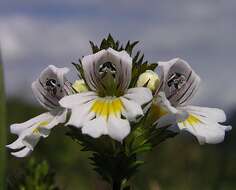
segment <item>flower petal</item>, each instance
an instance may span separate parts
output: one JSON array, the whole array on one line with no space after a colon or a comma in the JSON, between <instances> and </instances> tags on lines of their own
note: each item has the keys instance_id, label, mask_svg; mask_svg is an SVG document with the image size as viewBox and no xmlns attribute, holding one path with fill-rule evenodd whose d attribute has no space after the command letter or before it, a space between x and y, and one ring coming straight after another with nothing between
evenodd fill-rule
<instances>
[{"instance_id":1,"label":"flower petal","mask_svg":"<svg viewBox=\"0 0 236 190\"><path fill-rule=\"evenodd\" d=\"M119 85L117 88L121 90L121 91L128 88L129 84L131 80L132 61L132 59L129 54L125 51L124 50L119 52L120 51L115 51L114 49L110 48L107 50L112 56L109 57L111 57L111 60L112 58L115 64L116 62L118 73L117 78Z\"/></svg>"},{"instance_id":2,"label":"flower petal","mask_svg":"<svg viewBox=\"0 0 236 190\"><path fill-rule=\"evenodd\" d=\"M14 149L19 149L24 147L25 146L22 142L22 138L18 138L17 140L12 143L8 145L6 145L7 148Z\"/></svg>"},{"instance_id":3,"label":"flower petal","mask_svg":"<svg viewBox=\"0 0 236 190\"><path fill-rule=\"evenodd\" d=\"M134 101L126 99L127 98L122 97L120 98L124 106L124 110L122 110L122 115L123 115L130 121L135 121L141 116L143 116L143 112L141 106Z\"/></svg>"},{"instance_id":4,"label":"flower petal","mask_svg":"<svg viewBox=\"0 0 236 190\"><path fill-rule=\"evenodd\" d=\"M85 92L77 94L66 96L59 101L60 105L65 108L69 108L71 109L77 106L79 106L86 103L91 101L95 99L96 97L97 99L97 94L95 92L91 92L91 91L89 92Z\"/></svg>"},{"instance_id":5,"label":"flower petal","mask_svg":"<svg viewBox=\"0 0 236 190\"><path fill-rule=\"evenodd\" d=\"M172 127L174 125L178 122L180 121L184 121L188 116L188 114L189 113L185 112L180 111L180 112L173 113L169 113L163 116L160 119L159 118L155 124L156 126L156 128L168 127Z\"/></svg>"},{"instance_id":6,"label":"flower petal","mask_svg":"<svg viewBox=\"0 0 236 190\"><path fill-rule=\"evenodd\" d=\"M161 80L162 81L166 81L168 77L168 73L171 67L175 64L176 64L176 63L179 59L180 58L175 58L173 59L172 59L168 61L162 62L158 62L158 66L161 70L160 76Z\"/></svg>"},{"instance_id":7,"label":"flower petal","mask_svg":"<svg viewBox=\"0 0 236 190\"><path fill-rule=\"evenodd\" d=\"M160 92L157 97L154 103L158 105L159 106L161 111L160 115L161 117L153 124L158 128L170 126L177 124L177 122L183 121L188 117L188 113L186 111L182 110L178 110L170 104L170 103L163 92Z\"/></svg>"},{"instance_id":8,"label":"flower petal","mask_svg":"<svg viewBox=\"0 0 236 190\"><path fill-rule=\"evenodd\" d=\"M130 132L130 125L128 121L128 120L118 118L114 116L110 116L108 120L108 128L107 126L108 131L108 135L112 138L116 140L121 142Z\"/></svg>"},{"instance_id":9,"label":"flower petal","mask_svg":"<svg viewBox=\"0 0 236 190\"><path fill-rule=\"evenodd\" d=\"M70 125L74 126L78 128L82 127L84 123L90 120L95 117L95 113L94 112L90 112L93 101L86 103L77 107L74 107L71 111L71 115L69 120L66 124L66 125Z\"/></svg>"},{"instance_id":10,"label":"flower petal","mask_svg":"<svg viewBox=\"0 0 236 190\"><path fill-rule=\"evenodd\" d=\"M218 122L225 122L226 120L226 115L224 111L220 109L216 108L201 107L197 106L186 106L183 108L194 114L199 115L203 115L211 120Z\"/></svg>"},{"instance_id":11,"label":"flower petal","mask_svg":"<svg viewBox=\"0 0 236 190\"><path fill-rule=\"evenodd\" d=\"M194 113L186 108L186 109L189 113L189 117L184 122L178 123L180 130L185 130L196 136L200 144L208 143L210 144L214 144L222 142L224 140L225 132L226 131L231 130L231 126L227 126L221 125L216 121L216 118L211 119L213 115L214 116L217 116L215 115L219 114L219 110L212 109L208 108L204 108L201 110L208 110L208 112L196 113L195 111Z\"/></svg>"},{"instance_id":12,"label":"flower petal","mask_svg":"<svg viewBox=\"0 0 236 190\"><path fill-rule=\"evenodd\" d=\"M51 129L57 125L61 123L65 123L67 118L67 112L69 112L65 109L57 109L59 110L55 110L52 112L49 113L53 115L53 119L46 125L42 127L39 127L40 133L45 135L43 136L46 137L49 135L47 132L48 131L43 129Z\"/></svg>"},{"instance_id":13,"label":"flower petal","mask_svg":"<svg viewBox=\"0 0 236 190\"><path fill-rule=\"evenodd\" d=\"M161 69L161 89L158 89L164 91L168 100L170 101L173 106L186 105L196 92L198 88L200 83L200 79L199 77L193 70L186 61L185 61L181 59L177 58L171 60L167 62L159 62L159 66Z\"/></svg>"},{"instance_id":14,"label":"flower petal","mask_svg":"<svg viewBox=\"0 0 236 190\"><path fill-rule=\"evenodd\" d=\"M153 97L152 94L151 90L147 88L143 87L138 87L134 88L130 88L123 97L126 97L124 98L132 100L134 101L140 105L140 106L145 104L151 101Z\"/></svg>"},{"instance_id":15,"label":"flower petal","mask_svg":"<svg viewBox=\"0 0 236 190\"><path fill-rule=\"evenodd\" d=\"M59 105L58 101L63 97L68 94L68 83L64 75L70 70L67 68L58 68L52 65L50 65L44 70L42 72L39 77L36 81L32 83L32 89L34 94L36 98L42 106L44 106L46 109L51 110L57 107L59 107Z\"/></svg>"},{"instance_id":16,"label":"flower petal","mask_svg":"<svg viewBox=\"0 0 236 190\"><path fill-rule=\"evenodd\" d=\"M86 134L94 138L97 138L101 136L101 135L105 135L108 134L107 127L107 123L103 117L98 117L94 119L89 121L85 122L82 129L82 133L85 134Z\"/></svg>"},{"instance_id":17,"label":"flower petal","mask_svg":"<svg viewBox=\"0 0 236 190\"><path fill-rule=\"evenodd\" d=\"M43 86L40 86L38 82L34 81L36 82L33 82L31 87L34 95L37 100L40 104L41 105L47 109L48 110L52 110L59 106L58 101L58 99L48 97L46 93L44 91Z\"/></svg>"},{"instance_id":18,"label":"flower petal","mask_svg":"<svg viewBox=\"0 0 236 190\"><path fill-rule=\"evenodd\" d=\"M28 156L32 151L30 148L26 147L25 148L21 150L16 152L13 152L10 154L16 157L19 157L20 158Z\"/></svg>"},{"instance_id":19,"label":"flower petal","mask_svg":"<svg viewBox=\"0 0 236 190\"><path fill-rule=\"evenodd\" d=\"M154 100L155 105L156 104L164 110L165 112L170 113L176 113L179 111L174 107L172 106L170 102L166 97L164 92L159 92L159 93Z\"/></svg>"},{"instance_id":20,"label":"flower petal","mask_svg":"<svg viewBox=\"0 0 236 190\"><path fill-rule=\"evenodd\" d=\"M54 118L53 117L49 112L45 113L44 113L23 123L17 124L13 124L10 126L10 130L12 134L16 134L18 135L28 128L32 126L37 123L41 123L39 122L44 121Z\"/></svg>"},{"instance_id":21,"label":"flower petal","mask_svg":"<svg viewBox=\"0 0 236 190\"><path fill-rule=\"evenodd\" d=\"M132 62L132 58L124 51L119 52L114 50L110 48L106 50L102 50L94 54L83 57L82 61L82 65L86 82L89 86L91 90L95 91L99 89L106 90L108 90L105 84L103 84L102 78L104 77L102 73L101 72L101 67L102 69L104 63L112 63L112 67L114 67L115 71L115 77L117 85L117 89L122 90L127 89L131 79Z\"/></svg>"},{"instance_id":22,"label":"flower petal","mask_svg":"<svg viewBox=\"0 0 236 190\"><path fill-rule=\"evenodd\" d=\"M41 135L37 128L37 124L36 126L32 126L34 127L28 129L22 133L20 137L22 138L22 142L24 145L32 150L33 150L35 146L36 146L40 139Z\"/></svg>"},{"instance_id":23,"label":"flower petal","mask_svg":"<svg viewBox=\"0 0 236 190\"><path fill-rule=\"evenodd\" d=\"M96 73L96 69L98 69L99 68L95 66L98 64L98 61L101 61L105 55L106 54L106 50L102 50L94 54L83 57L82 60L81 60L84 73L84 75L86 82L90 88L91 90L96 91L96 89L99 84L99 77L94 73Z\"/></svg>"},{"instance_id":24,"label":"flower petal","mask_svg":"<svg viewBox=\"0 0 236 190\"><path fill-rule=\"evenodd\" d=\"M22 156L27 155L32 151L27 151L27 149L33 150L35 146L36 146L40 139L42 137L46 138L50 133L51 128L62 122L65 122L67 110L61 110L56 112L47 112L24 123L19 124L15 124L11 126L11 132L18 135L19 136L17 140L9 145L7 145L7 147L14 150L19 149L25 147L23 150L15 153L12 153L12 155L16 155L18 157L24 157Z\"/></svg>"}]
</instances>

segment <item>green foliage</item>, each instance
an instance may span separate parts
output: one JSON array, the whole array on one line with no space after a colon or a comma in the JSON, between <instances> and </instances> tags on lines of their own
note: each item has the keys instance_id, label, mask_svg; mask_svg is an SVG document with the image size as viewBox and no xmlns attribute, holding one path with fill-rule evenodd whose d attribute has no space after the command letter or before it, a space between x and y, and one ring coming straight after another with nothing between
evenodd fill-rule
<instances>
[{"instance_id":1,"label":"green foliage","mask_svg":"<svg viewBox=\"0 0 236 190\"><path fill-rule=\"evenodd\" d=\"M139 166L143 164L144 162L137 159L137 154L128 154L125 150L126 145L119 142L115 141L107 136L103 136L97 139L95 139L89 136L82 134L81 130L70 126L71 131L66 134L69 136L83 147L81 151L89 151L93 154L90 157L91 163L94 167L93 169L106 181L111 184L123 184L124 188L128 188L126 183L136 172Z\"/></svg>"},{"instance_id":2,"label":"green foliage","mask_svg":"<svg viewBox=\"0 0 236 190\"><path fill-rule=\"evenodd\" d=\"M99 138L95 139L89 136L82 134L81 130L71 126L70 131L66 134L82 146L82 151L88 151L92 153L90 157L91 163L94 167L93 169L106 181L111 184L123 184L122 189L128 189L129 187L126 183L138 170L138 168L144 164L144 161L137 158L143 153L148 152L156 146L165 140L176 135L176 133L170 132L165 129L157 130L153 127L143 126L142 120L138 125L130 134L123 143L118 142L114 140L107 136L103 136Z\"/></svg>"},{"instance_id":3,"label":"green foliage","mask_svg":"<svg viewBox=\"0 0 236 190\"><path fill-rule=\"evenodd\" d=\"M24 170L23 175L18 178L20 179L10 180L9 181L8 188L14 190L59 190L59 189L55 184L55 176L54 172L52 172L48 165L49 164L45 161L40 162L38 163L35 159L31 158Z\"/></svg>"}]
</instances>

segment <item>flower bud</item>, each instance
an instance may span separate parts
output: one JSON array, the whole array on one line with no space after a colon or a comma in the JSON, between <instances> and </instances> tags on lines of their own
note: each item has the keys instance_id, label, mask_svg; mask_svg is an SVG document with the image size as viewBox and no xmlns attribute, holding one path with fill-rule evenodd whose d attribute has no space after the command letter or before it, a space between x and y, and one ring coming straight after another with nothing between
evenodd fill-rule
<instances>
[{"instance_id":1,"label":"flower bud","mask_svg":"<svg viewBox=\"0 0 236 190\"><path fill-rule=\"evenodd\" d=\"M157 74L151 70L148 70L146 71L139 76L136 86L139 87L145 87L149 88L152 92L155 92L160 82L160 80Z\"/></svg>"},{"instance_id":2,"label":"flower bud","mask_svg":"<svg viewBox=\"0 0 236 190\"><path fill-rule=\"evenodd\" d=\"M74 89L75 90L77 90L75 91L79 93L88 91L87 85L85 84L84 80L80 79L82 80L76 80L72 86Z\"/></svg>"}]
</instances>

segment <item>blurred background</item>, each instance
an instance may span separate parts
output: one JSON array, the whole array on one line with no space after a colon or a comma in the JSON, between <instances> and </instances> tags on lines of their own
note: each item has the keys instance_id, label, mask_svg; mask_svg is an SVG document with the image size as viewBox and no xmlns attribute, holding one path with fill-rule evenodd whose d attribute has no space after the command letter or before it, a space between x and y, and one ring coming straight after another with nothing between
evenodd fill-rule
<instances>
[{"instance_id":1,"label":"blurred background","mask_svg":"<svg viewBox=\"0 0 236 190\"><path fill-rule=\"evenodd\" d=\"M14 122L22 122L42 112L33 96L30 86L32 82L47 65L53 64L59 67L66 66L72 68L71 62L76 61L83 55L90 53L89 40L100 43L101 39L110 33L122 42L139 40L140 43L137 50L141 49L144 53L146 58L151 62L164 61L177 57L187 60L202 79L202 85L193 103L204 106L217 107L225 110L228 116L228 123L234 127L236 122L236 77L235 73L236 69L235 58L236 40L235 36L236 0L180 0L176 1L170 0L119 0L115 1L101 0L43 0L39 1L15 0L8 1L0 1L0 40L4 65L8 103L8 125ZM147 162L133 181L136 190L190 190L200 189L207 190L234 190L236 186L236 133L234 129L227 135L224 143L217 145L208 145L200 146L192 136L179 136L166 142L144 157ZM88 155L80 152L80 147L72 141L69 137L65 137L65 129L58 127L49 138L40 142L32 156L39 160L47 160L50 166L56 173L56 183L60 188L70 190L79 189L83 190L104 189L106 185L101 183L100 178L92 171L87 159ZM30 158L16 159L9 155L8 160L8 171L9 181L20 176L23 168ZM72 82L77 76L73 69L68 77ZM9 142L17 137L9 135Z\"/></svg>"}]
</instances>

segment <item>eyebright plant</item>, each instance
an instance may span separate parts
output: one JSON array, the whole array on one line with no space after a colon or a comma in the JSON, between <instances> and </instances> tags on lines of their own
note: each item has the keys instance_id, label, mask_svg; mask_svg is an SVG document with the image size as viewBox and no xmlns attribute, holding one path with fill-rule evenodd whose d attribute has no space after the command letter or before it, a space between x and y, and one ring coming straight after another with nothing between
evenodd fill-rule
<instances>
[{"instance_id":1,"label":"eyebright plant","mask_svg":"<svg viewBox=\"0 0 236 190\"><path fill-rule=\"evenodd\" d=\"M10 125L11 133L18 135L18 140L6 146L12 150L11 154L17 157L25 157L31 153L41 137L48 137L52 128L63 123L70 131L66 134L82 146L82 151L88 151L92 153L90 159L95 171L116 190L126 190L130 189L129 179L135 174L144 161L139 159L140 154L151 151L155 147L167 139L175 136L183 131L187 131L196 137L200 144L208 143L213 144L223 142L226 131L230 130L232 126L225 126L219 123L226 121L225 111L215 108L207 108L189 105L189 102L197 91L201 80L185 60L176 58L166 62L150 63L144 60L144 55L139 51L133 53L134 48L138 42L127 42L124 47L110 35L98 46L91 42L92 53L81 58L78 63L73 63L78 73L79 78L74 83L70 83L65 76L69 72L69 68L58 68L52 65L43 70L39 77L32 85L35 98L48 111L24 123ZM160 69L160 77L156 72L157 65Z\"/></svg>"}]
</instances>

